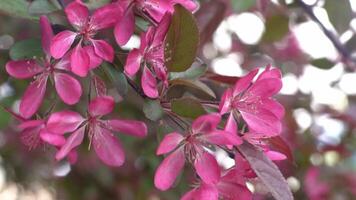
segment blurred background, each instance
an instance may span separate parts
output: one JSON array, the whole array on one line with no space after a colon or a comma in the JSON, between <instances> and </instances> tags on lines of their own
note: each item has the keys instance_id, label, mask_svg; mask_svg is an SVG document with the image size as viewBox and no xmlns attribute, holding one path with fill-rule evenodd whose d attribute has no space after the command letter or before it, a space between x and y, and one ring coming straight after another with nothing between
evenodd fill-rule
<instances>
[{"instance_id":1,"label":"blurred background","mask_svg":"<svg viewBox=\"0 0 356 200\"><path fill-rule=\"evenodd\" d=\"M356 200L356 26L356 0L200 0L200 9L195 13L201 33L199 57L210 67L206 75L215 80L215 84L224 84L234 82L239 76L256 67L264 67L269 64L280 68L283 73L283 88L277 98L286 108L282 138L286 141L293 155L293 160L280 161L277 163L283 173L297 200L309 199L314 200ZM189 187L192 180L190 169L185 170L174 189L166 192L160 192L153 188L153 174L161 159L154 154L157 143L157 135L167 132L166 128L157 123L146 120L150 127L149 137L143 140L120 136L126 148L127 160L123 167L111 168L103 165L92 152L82 145L78 164L71 166L65 161L55 162L53 158L54 150L47 147L30 150L22 144L16 126L17 122L6 110L0 109L0 200L30 200L79 199L94 200L98 199L149 200L178 199ZM4 67L9 58L9 50L16 41L32 38L39 38L39 27L36 17L40 14L48 14L53 23L65 24L66 20L56 0L0 0L0 104L16 110L21 96L28 82L10 79ZM130 98L138 98L131 102L121 101L117 107L117 115L145 120L139 105L141 100L129 91ZM269 199L263 186L251 182L250 189L256 192L255 199ZM217 152L218 161L226 168L234 164L223 152ZM139 45L139 37L135 35L123 49L128 50ZM106 3L110 0L87 0L93 8Z\"/></svg>"}]
</instances>

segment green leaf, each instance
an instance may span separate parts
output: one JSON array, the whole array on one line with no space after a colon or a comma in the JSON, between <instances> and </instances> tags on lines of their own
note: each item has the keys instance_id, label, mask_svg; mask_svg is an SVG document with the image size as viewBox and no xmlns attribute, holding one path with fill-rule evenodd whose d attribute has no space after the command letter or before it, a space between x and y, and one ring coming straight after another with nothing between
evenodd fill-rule
<instances>
[{"instance_id":1,"label":"green leaf","mask_svg":"<svg viewBox=\"0 0 356 200\"><path fill-rule=\"evenodd\" d=\"M28 11L28 7L29 5L28 1L24 0L0 0L0 12L7 14L7 15L19 17L30 19L38 19L38 17L36 16L31 16Z\"/></svg>"},{"instance_id":2,"label":"green leaf","mask_svg":"<svg viewBox=\"0 0 356 200\"><path fill-rule=\"evenodd\" d=\"M329 69L333 67L334 65L335 67L335 63L334 63L329 60L325 58L319 58L321 59L316 59L311 61L311 65L312 65L318 68L323 69Z\"/></svg>"},{"instance_id":3,"label":"green leaf","mask_svg":"<svg viewBox=\"0 0 356 200\"><path fill-rule=\"evenodd\" d=\"M143 111L146 117L151 120L154 121L160 120L164 113L162 106L161 108L161 106L159 101L157 100L148 100L144 103L143 110Z\"/></svg>"},{"instance_id":4,"label":"green leaf","mask_svg":"<svg viewBox=\"0 0 356 200\"><path fill-rule=\"evenodd\" d=\"M56 4L53 3L57 1L45 0L36 0L31 3L30 4L28 8L28 12L32 14L47 14L56 11L60 9L60 5L58 3Z\"/></svg>"},{"instance_id":5,"label":"green leaf","mask_svg":"<svg viewBox=\"0 0 356 200\"><path fill-rule=\"evenodd\" d=\"M203 92L207 94L212 97L216 98L215 94L214 93L207 85L202 82L197 80L179 79L175 79L171 81L170 80L170 84L173 86L176 85L183 85L189 87L194 88Z\"/></svg>"},{"instance_id":6,"label":"green leaf","mask_svg":"<svg viewBox=\"0 0 356 200\"><path fill-rule=\"evenodd\" d=\"M103 67L104 71L116 89L120 96L124 97L125 96L126 96L128 89L128 85L127 80L124 74L112 65L106 62L102 64L102 69Z\"/></svg>"},{"instance_id":7,"label":"green leaf","mask_svg":"<svg viewBox=\"0 0 356 200\"><path fill-rule=\"evenodd\" d=\"M207 66L206 64L202 64L199 62L194 62L192 66L190 68L183 72L171 72L170 74L170 78L171 80L176 79L196 79L203 75L204 75L207 70Z\"/></svg>"},{"instance_id":8,"label":"green leaf","mask_svg":"<svg viewBox=\"0 0 356 200\"><path fill-rule=\"evenodd\" d=\"M258 150L251 144L245 142L245 143L239 146L238 148L243 155L250 164L252 169L264 184L270 191L273 196L276 200L293 200L293 196L287 183L287 182L276 165L267 157L266 157L262 151Z\"/></svg>"},{"instance_id":9,"label":"green leaf","mask_svg":"<svg viewBox=\"0 0 356 200\"><path fill-rule=\"evenodd\" d=\"M194 61L196 55L199 42L199 32L197 24L195 19L191 12L187 10L182 6L177 3L174 7L175 9L165 42L165 63L170 72L180 72L184 71L190 67Z\"/></svg>"},{"instance_id":10,"label":"green leaf","mask_svg":"<svg viewBox=\"0 0 356 200\"><path fill-rule=\"evenodd\" d=\"M15 43L11 48L9 53L10 57L12 60L31 59L37 57L43 56L42 46L41 45L41 41L38 39L26 39L28 40L23 40Z\"/></svg>"},{"instance_id":11,"label":"green leaf","mask_svg":"<svg viewBox=\"0 0 356 200\"><path fill-rule=\"evenodd\" d=\"M83 1L87 7L91 10L96 9L105 5L111 2L111 0L85 0Z\"/></svg>"},{"instance_id":12,"label":"green leaf","mask_svg":"<svg viewBox=\"0 0 356 200\"><path fill-rule=\"evenodd\" d=\"M245 11L249 9L256 4L256 0L231 0L232 5L233 9L237 12L241 12Z\"/></svg>"},{"instance_id":13,"label":"green leaf","mask_svg":"<svg viewBox=\"0 0 356 200\"><path fill-rule=\"evenodd\" d=\"M339 1L331 0L326 0L325 3L324 7L326 10L328 14L330 22L332 23L335 28L340 34L346 31L350 26L350 22L353 18L353 14L349 0L337 0Z\"/></svg>"},{"instance_id":14,"label":"green leaf","mask_svg":"<svg viewBox=\"0 0 356 200\"><path fill-rule=\"evenodd\" d=\"M265 23L266 28L264 33L262 37L262 41L267 42L274 42L282 39L289 31L289 20L287 16L281 15L274 15L266 19L266 25Z\"/></svg>"},{"instance_id":15,"label":"green leaf","mask_svg":"<svg viewBox=\"0 0 356 200\"><path fill-rule=\"evenodd\" d=\"M191 118L194 119L206 113L205 109L203 107L199 101L191 98L182 98L180 99L173 99L171 102L171 110L175 113L183 117Z\"/></svg>"}]
</instances>

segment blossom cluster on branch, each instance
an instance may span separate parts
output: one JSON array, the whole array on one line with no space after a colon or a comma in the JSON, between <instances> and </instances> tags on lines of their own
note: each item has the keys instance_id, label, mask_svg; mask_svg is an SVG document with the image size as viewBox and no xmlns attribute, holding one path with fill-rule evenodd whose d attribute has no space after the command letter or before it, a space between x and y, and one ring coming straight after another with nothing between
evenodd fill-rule
<instances>
[{"instance_id":1,"label":"blossom cluster on branch","mask_svg":"<svg viewBox=\"0 0 356 200\"><path fill-rule=\"evenodd\" d=\"M125 154L121 143L113 133L118 132L141 138L148 134L148 129L145 123L137 120L106 117L114 110L115 100L109 93L104 80L94 71L102 66L102 62L115 64L116 60L115 46L121 47L126 44L135 31L135 17L140 16L151 24L146 30L140 31L140 47L131 50L125 58L123 72L135 91L144 98L157 101L162 105L167 104L167 92L171 85L171 72L171 68L167 66L167 62L172 62L175 46L166 41L175 19L176 6L191 14L198 8L198 4L191 0L129 0L115 1L97 9L91 13L82 1L76 0L65 6L65 13L69 22L73 28L54 34L51 23L45 15L40 17L43 57L30 59L9 61L6 65L6 71L16 79L32 79L21 100L17 117L20 121L21 136L23 143L31 149L45 144L50 145L57 149L55 160L67 159L73 165L78 159L77 148L81 145L86 136L100 160L108 166L122 166L125 160ZM284 107L273 98L282 87L281 74L280 69L268 66L259 72L258 68L238 79L233 87L226 89L219 101L207 102L197 99L202 106L210 106L209 113L202 114L191 121L181 116L172 113L172 106L169 102L164 111L182 128L164 136L157 149L156 154L166 156L155 172L154 183L159 190L170 189L187 162L192 166L198 177L193 188L181 198L185 200L194 199L214 200L221 199L252 199L252 194L246 185L247 180L259 177L258 168L254 167L240 146L249 143L261 152L270 160L284 160L289 156L270 145L269 139L280 136L282 129L281 121L284 115ZM235 166L226 170L219 165L214 155L215 149L222 149L235 159ZM49 107L42 102L53 85L61 101L69 106L63 110L55 109L55 103ZM116 44L111 43L108 38L101 38L99 33L105 29L112 29ZM86 112L80 112L72 105L83 104L87 107ZM39 109L46 106L49 110L41 115ZM88 102L82 101L88 95ZM141 82L136 85L136 77ZM173 31L178 31L175 25ZM178 33L174 38L179 38Z\"/></svg>"}]
</instances>

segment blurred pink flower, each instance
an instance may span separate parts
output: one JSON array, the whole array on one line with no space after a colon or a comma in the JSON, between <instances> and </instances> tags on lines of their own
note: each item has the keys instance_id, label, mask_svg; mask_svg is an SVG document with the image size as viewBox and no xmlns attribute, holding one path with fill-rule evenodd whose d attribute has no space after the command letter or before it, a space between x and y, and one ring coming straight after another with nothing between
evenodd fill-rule
<instances>
[{"instance_id":1,"label":"blurred pink flower","mask_svg":"<svg viewBox=\"0 0 356 200\"><path fill-rule=\"evenodd\" d=\"M159 25L156 27L150 27L146 33L141 34L141 44L139 49L134 49L130 52L126 61L125 70L125 74L132 76L136 74L140 68L143 63L143 72L141 78L141 83L144 93L149 97L153 98L157 98L159 94L157 84L156 77L163 82L163 87L168 87L168 77L167 70L164 63L164 44L163 42L167 32L169 25L171 16L170 14L166 14Z\"/></svg>"},{"instance_id":2,"label":"blurred pink flower","mask_svg":"<svg viewBox=\"0 0 356 200\"><path fill-rule=\"evenodd\" d=\"M119 45L125 45L133 34L135 27L135 20L134 11L138 11L140 14L151 18L154 22L159 23L162 19L166 12L173 13L175 4L180 4L189 10L194 11L197 7L197 3L191 0L123 0L119 2L124 11L123 16L118 22L115 27L115 36L116 40Z\"/></svg>"},{"instance_id":3,"label":"blurred pink flower","mask_svg":"<svg viewBox=\"0 0 356 200\"><path fill-rule=\"evenodd\" d=\"M320 180L320 169L317 167L310 167L307 171L304 180L304 188L309 199L312 200L321 200L328 199L328 196L331 189L327 183Z\"/></svg>"},{"instance_id":4,"label":"blurred pink flower","mask_svg":"<svg viewBox=\"0 0 356 200\"><path fill-rule=\"evenodd\" d=\"M158 147L156 154L159 155L165 154L172 152L171 154L166 157L156 170L154 181L156 187L161 190L166 190L170 188L179 174L183 167L186 159L193 163L198 175L199 175L205 184L215 184L219 181L220 175L220 170L217 162L214 156L204 149L211 144L220 145L236 145L242 142L239 138L225 132L216 128L221 119L219 114L213 113L214 114L209 114L198 117L192 124L191 130L184 136L176 132L170 133L165 136Z\"/></svg>"},{"instance_id":5,"label":"blurred pink flower","mask_svg":"<svg viewBox=\"0 0 356 200\"><path fill-rule=\"evenodd\" d=\"M69 132L73 132L68 138L65 144L61 148L56 155L56 159L59 160L63 159L67 154L81 144L84 138L85 131L87 131L90 142L93 146L96 153L101 160L106 164L110 166L121 166L124 162L125 156L120 142L111 132L120 132L139 137L143 137L147 135L147 127L143 122L132 120L113 119L105 120L100 118L112 112L114 108L114 101L112 97L108 96L102 96L94 99L90 103L88 109L88 115L85 119L78 113L71 111L63 111L51 114L47 123L47 129L55 134L64 134Z\"/></svg>"},{"instance_id":6,"label":"blurred pink flower","mask_svg":"<svg viewBox=\"0 0 356 200\"><path fill-rule=\"evenodd\" d=\"M45 57L42 62L33 59L25 60L9 61L6 65L6 70L13 78L24 79L33 77L34 81L27 88L21 100L20 107L20 114L25 118L29 118L38 110L42 103L46 90L47 82L50 77L54 79L55 88L59 96L65 104L73 105L79 101L82 93L82 89L79 81L74 78L65 72L69 70L69 60L65 57L59 61L53 62L49 53L50 44L49 42L53 36L51 26L48 20L45 16L41 16L40 20L42 40L42 47L45 53Z\"/></svg>"},{"instance_id":7,"label":"blurred pink flower","mask_svg":"<svg viewBox=\"0 0 356 200\"><path fill-rule=\"evenodd\" d=\"M71 52L71 56L70 60L72 72L80 76L85 77L90 69L98 66L102 61L102 59L112 63L114 56L114 51L111 45L103 40L97 40L93 38L97 33L100 30L115 26L114 25L122 14L120 7L116 3L109 4L98 9L89 17L89 11L85 4L77 2L72 2L65 8L65 12L70 23L76 30L75 32L67 30L58 33L52 40L50 51L54 58L62 58L69 49L78 37L79 41ZM82 47L83 44L86 47Z\"/></svg>"}]
</instances>

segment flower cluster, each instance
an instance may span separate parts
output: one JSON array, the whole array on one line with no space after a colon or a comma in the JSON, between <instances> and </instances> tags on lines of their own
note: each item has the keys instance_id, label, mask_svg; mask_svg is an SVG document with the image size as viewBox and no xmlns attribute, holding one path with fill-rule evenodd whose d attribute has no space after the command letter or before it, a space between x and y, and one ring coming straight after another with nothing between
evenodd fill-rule
<instances>
[{"instance_id":1,"label":"flower cluster","mask_svg":"<svg viewBox=\"0 0 356 200\"><path fill-rule=\"evenodd\" d=\"M165 64L165 40L171 23L175 5L179 4L189 11L194 11L198 6L193 0L129 0L115 1L97 9L92 14L82 1L76 0L66 6L65 13L69 22L73 29L62 31L54 35L49 20L43 15L40 20L42 39L42 47L45 54L43 58L9 61L6 65L7 72L16 79L34 78L21 99L19 110L21 121L20 127L23 143L31 149L43 144L49 144L57 149L56 160L68 159L71 164L77 161L77 148L83 143L86 134L89 141L89 147L93 146L94 150L101 161L110 166L120 166L124 163L125 155L121 143L112 133L118 132L138 137L145 137L148 131L145 122L107 117L115 108L115 99L109 96L104 81L92 70L101 66L102 62L115 63L115 46L105 39L98 39L99 33L105 29L113 29L113 36L119 46L127 43L135 29L135 15L138 15L152 23L145 32L141 32L140 47L129 51L123 71L129 80L139 75L144 98L155 99L162 103L167 97L166 92L170 85L169 71ZM215 102L215 111L198 117L185 129L166 134L157 149L156 155L167 155L157 169L154 179L155 186L162 191L171 188L186 163L190 163L199 178L193 189L185 194L181 199L252 199L252 194L246 186L248 179L257 177L250 165L237 148L246 141L258 148L272 160L282 160L286 158L285 154L271 149L266 139L278 136L282 129L281 121L284 114L284 107L273 98L282 87L280 70L269 66L258 76L258 69L252 71L237 81L234 87L227 89L219 102ZM54 108L55 104L43 115L39 112L44 101L48 82L53 83L59 97L66 105L73 105L84 102L82 96L89 96L85 113L79 113L70 109L59 110ZM216 159L214 153L217 148L224 150L235 158L235 166L228 169L221 168ZM89 88L88 95L83 95L85 80L96 85L94 96ZM185 118L180 120L190 124Z\"/></svg>"}]
</instances>

